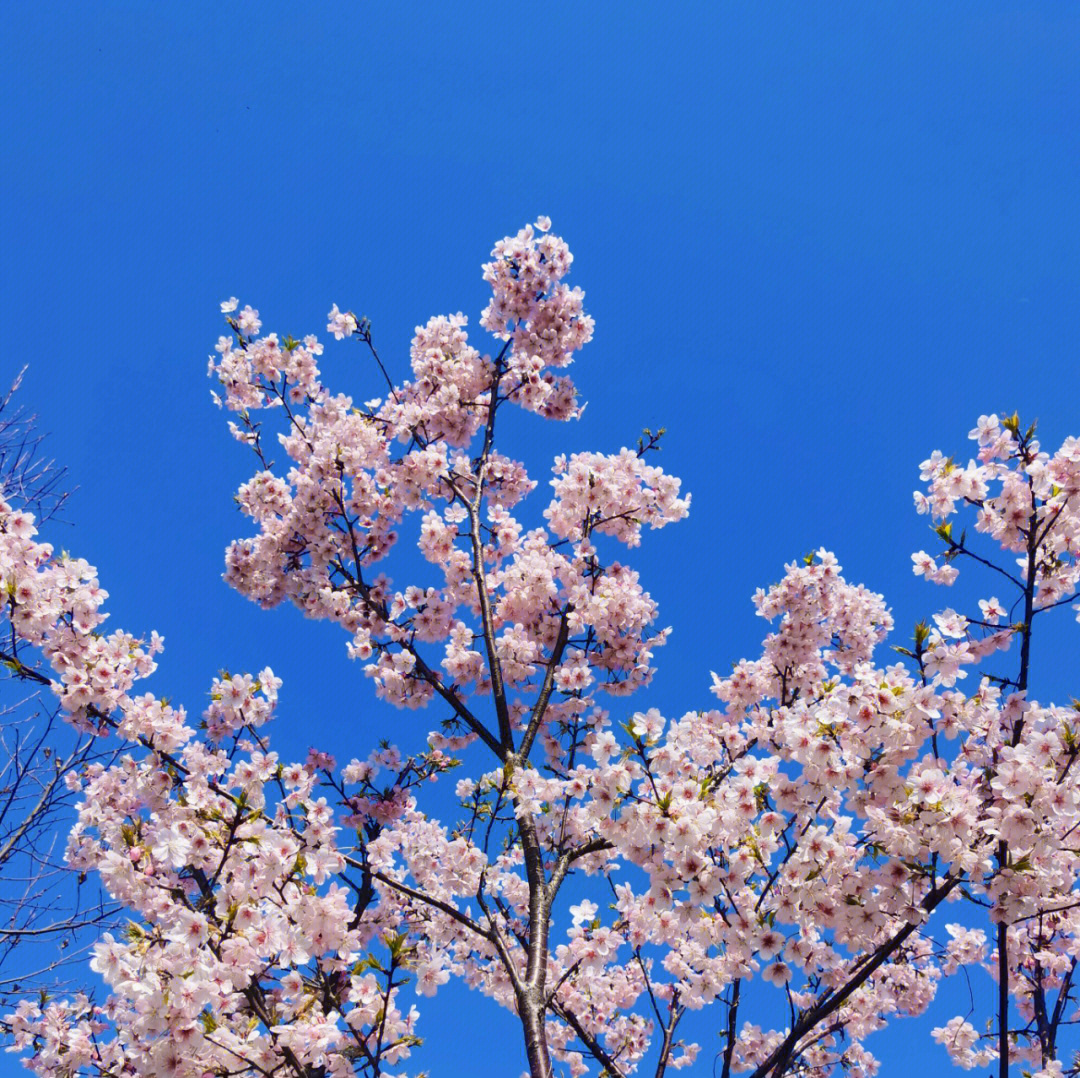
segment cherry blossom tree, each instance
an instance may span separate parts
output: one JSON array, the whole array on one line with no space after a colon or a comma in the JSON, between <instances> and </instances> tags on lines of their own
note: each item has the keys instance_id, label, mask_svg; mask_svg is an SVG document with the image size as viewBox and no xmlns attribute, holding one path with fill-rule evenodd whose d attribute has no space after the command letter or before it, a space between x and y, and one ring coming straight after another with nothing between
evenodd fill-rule
<instances>
[{"instance_id":1,"label":"cherry blossom tree","mask_svg":"<svg viewBox=\"0 0 1080 1078\"><path fill-rule=\"evenodd\" d=\"M12 635L0 711L0 870L5 884L0 891L0 997L14 1003L22 993L44 982L55 986L60 968L75 961L116 908L103 900L96 888L79 887L75 874L63 866L62 855L75 796L65 786L66 777L94 760L107 760L112 749L69 729L62 721L46 676L40 676L45 688L29 686L9 664L15 660L19 641ZM65 500L64 469L41 453L43 438L34 416L21 407L16 396L24 372L20 372L5 395L0 398L0 494L16 509L46 519L55 514Z\"/></svg>"},{"instance_id":2,"label":"cherry blossom tree","mask_svg":"<svg viewBox=\"0 0 1080 1078\"><path fill-rule=\"evenodd\" d=\"M623 700L647 688L667 632L639 575L618 553L689 512L678 481L653 463L660 437L647 431L634 449L557 457L546 507L531 508L537 480L496 446L516 408L566 422L581 411L567 366L593 333L580 290L565 284L572 256L544 218L497 244L483 273L494 293L479 322L498 345L487 355L468 342L465 316L436 317L415 331L409 380L395 384L376 350L368 321L333 306L327 331L368 351L386 381L381 396L358 404L320 382L320 340L263 333L258 311L223 303L229 328L209 364L233 433L257 458L257 471L236 495L255 532L226 551L226 581L266 608L288 602L338 626L380 700L433 716L424 751L408 754L373 735L343 767L325 751L291 763L272 752L265 729L282 686L271 670L216 679L200 731L182 709L133 687L153 671L161 640L100 633L102 593L91 568L38 542L29 516L0 507L0 533L11 633L50 664L52 688L72 722L128 746L114 767L86 767L67 857L133 913L127 932L101 939L91 966L109 984L109 998L25 1001L5 1021L37 1075L402 1075L421 1040L414 996L430 997L453 976L518 1016L530 1078L698 1069L769 1076L876 1072L866 1039L890 1020L926 1012L943 977L983 968L1000 985L986 1035L960 1014L933 1032L961 1067L1020 1066L1044 1076L1077 1073L1061 1036L1075 1018L1078 708L1037 703L1028 685L1033 643L1055 609L1073 603L1080 569L1080 441L1070 438L1051 456L1015 418L980 417L976 457L964 466L937 453L924 463L916 508L932 516L942 551L914 555L915 573L947 586L968 561L996 585L967 616L947 608L916 628L913 645L882 654L893 620L882 596L848 580L825 548L794 562L753 600L769 626L759 653L712 680L718 705L673 718ZM428 785L456 769L456 819L436 819ZM708 1009L717 1040L705 1051L684 1034L687 1012ZM422 557L394 550L409 527ZM973 540L952 518L974 514Z\"/></svg>"}]
</instances>

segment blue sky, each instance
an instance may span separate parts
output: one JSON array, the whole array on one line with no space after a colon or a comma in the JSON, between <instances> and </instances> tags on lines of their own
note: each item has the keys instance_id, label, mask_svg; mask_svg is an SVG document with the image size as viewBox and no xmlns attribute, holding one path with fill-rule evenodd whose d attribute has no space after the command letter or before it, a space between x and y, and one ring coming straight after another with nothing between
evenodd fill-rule
<instances>
[{"instance_id":1,"label":"blue sky","mask_svg":"<svg viewBox=\"0 0 1080 1078\"><path fill-rule=\"evenodd\" d=\"M1080 430L1080 211L1080 12L1061 3L406 4L53 3L6 4L0 23L3 171L0 181L0 322L6 335L0 382L30 363L22 394L78 488L53 539L98 565L115 625L165 635L167 648L152 687L200 712L214 673L272 665L285 682L275 738L284 755L319 743L347 756L417 719L388 712L345 656L342 635L285 610L263 614L220 582L223 546L246 529L231 496L251 468L210 402L204 362L221 326L218 302L232 294L260 309L268 330L322 333L332 301L371 317L381 354L400 375L415 324L462 309L474 327L486 296L479 269L494 241L545 212L576 255L571 282L583 287L598 330L573 371L589 407L578 424L550 429L523 416L508 443L543 475L554 452L630 445L644 426L667 426L663 462L695 496L690 520L647 539L635 561L675 632L644 705L673 714L708 704L708 671L755 652L763 631L748 598L789 560L822 544L836 551L849 576L886 593L901 627L953 600L912 578L909 554L931 540L910 502L919 463L935 448L968 455L967 433L980 413L1006 409L1040 419L1048 446ZM475 1075L476 1027L461 1013L482 1015L491 1074L517 1073L513 1022L457 989L425 1002L426 1064L436 1076ZM1035 661L1036 695L1061 699L1080 690L1053 670L1076 657L1077 627L1064 618ZM890 1078L914 1059L938 1074L945 1057L906 1026L872 1041ZM328 349L327 381L363 400L381 389L357 348ZM708 1073L714 1053L706 1030L699 1072Z\"/></svg>"}]
</instances>

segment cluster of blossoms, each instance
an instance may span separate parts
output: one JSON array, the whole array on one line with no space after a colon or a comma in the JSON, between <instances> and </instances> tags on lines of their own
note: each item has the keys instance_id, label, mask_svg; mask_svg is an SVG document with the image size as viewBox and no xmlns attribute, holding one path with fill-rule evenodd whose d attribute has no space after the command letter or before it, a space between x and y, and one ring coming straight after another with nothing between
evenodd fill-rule
<instances>
[{"instance_id":1,"label":"cluster of blossoms","mask_svg":"<svg viewBox=\"0 0 1080 1078\"><path fill-rule=\"evenodd\" d=\"M286 602L339 626L381 698L403 709L436 708L446 717L415 757L386 746L341 768L321 752L300 763L280 763L260 731L276 708L279 684L271 671L216 679L201 736L178 709L129 691L160 645L95 634L101 595L91 569L34 544L31 519L0 511L0 557L13 636L51 662L54 687L75 721L117 731L132 747L115 767L90 770L68 853L73 867L96 871L136 919L123 938L104 938L92 964L113 993L98 1007L85 998L24 1004L6 1022L37 1074L214 1076L387 1074L417 1046L416 1013L401 995L407 978L422 997L456 977L519 1016L531 1078L604 1072L611 1078L715 1063L717 1073L874 1075L878 1064L864 1042L893 1017L925 1013L943 977L983 966L1006 991L993 1038L957 1016L933 1033L961 1067L1021 1063L1047 1077L1063 1074L1058 1033L1074 1018L1079 919L1074 833L1080 825L1080 711L1033 700L1027 682L1034 619L1076 597L1080 444L1072 438L1051 458L1015 420L980 419L978 460L963 470L937 453L925 465L917 507L934 515L944 554L916 554L915 572L947 585L971 550L947 518L969 505L979 530L1021 563L1006 575L1020 606L984 598L975 617L944 610L888 665L875 654L894 626L883 596L848 582L826 549L787 566L782 580L753 597L769 627L759 655L712 679L719 706L669 721L657 708L613 717L607 707L650 682L653 650L667 639L637 572L604 554L687 515L678 481L647 461L652 447L556 459L551 501L530 521L524 504L536 486L523 466L495 449L497 418L510 403L555 420L578 413L566 366L593 331L579 291L563 284L572 256L545 219L497 245L484 271L494 295L480 322L503 344L493 357L470 346L460 313L416 328L411 380L360 406L320 382L318 339L262 335L258 311L223 303L231 331L211 362L235 436L255 452L259 469L236 496L257 532L227 550L226 581L265 607ZM423 785L466 760L481 766L455 786L461 816L448 826L424 811ZM410 519L428 578L397 586L381 569ZM720 1047L706 1053L679 1033L686 1012L713 1006ZM971 696L955 687L977 663L997 658L1017 638L1018 674L980 677ZM327 331L373 349L368 322L333 306ZM287 471L273 470L257 412L280 415ZM965 922L989 912L992 935ZM941 924L944 903L959 903L955 920Z\"/></svg>"},{"instance_id":2,"label":"cluster of blossoms","mask_svg":"<svg viewBox=\"0 0 1080 1078\"><path fill-rule=\"evenodd\" d=\"M563 239L550 234L550 219L541 216L536 223L536 233L528 225L515 236L500 241L492 251L493 261L484 266L484 279L492 286L493 298L480 317L481 325L497 338L512 343L506 368L516 399L521 406L551 419L567 419L578 415L573 384L566 376L557 376L544 368L563 368L572 361L572 354L591 339L594 322L583 310L584 292L561 283L574 259Z\"/></svg>"},{"instance_id":3,"label":"cluster of blossoms","mask_svg":"<svg viewBox=\"0 0 1080 1078\"><path fill-rule=\"evenodd\" d=\"M1073 600L1080 577L1080 538L1080 439L1070 436L1053 456L1041 450L1033 426L1022 436L1016 415L1003 421L996 415L982 416L970 436L979 446L978 456L963 469L937 451L921 465L921 477L929 482L927 493L916 493L916 509L946 523L937 532L948 544L945 556L950 560L963 551L962 542L953 541L949 520L963 504L976 508L975 529L990 536L1003 550L1015 553L1020 579L1034 582L1034 609L1044 609ZM930 558L925 571L916 561L916 572L924 572L937 582L951 584L956 570L943 576ZM992 625L1004 613L994 598ZM989 613L985 601L979 604L985 616ZM1074 607L1080 621L1080 603Z\"/></svg>"},{"instance_id":4,"label":"cluster of blossoms","mask_svg":"<svg viewBox=\"0 0 1080 1078\"><path fill-rule=\"evenodd\" d=\"M657 611L633 572L620 564L602 565L590 537L597 532L637 546L642 526L661 527L686 515L689 499L679 498L679 482L628 450L614 456L582 454L555 463L554 497L545 512L551 530L526 530L510 511L536 487L522 466L491 449L496 413L506 402L565 418L552 401L574 398L568 380L547 370L564 367L591 335L592 323L581 307L581 293L560 283L572 259L559 238L529 228L498 245L484 271L496 295L481 321L506 342L494 360L468 345L464 315L433 319L417 330L411 351L414 380L361 407L322 388L314 358L323 350L314 338L253 337L258 318L232 319L233 338L222 338L212 368L224 391L224 404L242 417L233 432L262 456L261 431L250 417L254 408L282 408L289 425L278 437L293 466L284 477L264 468L239 490L237 502L259 527L257 536L234 543L227 556L227 581L267 607L289 599L311 616L341 623L383 699L416 708L439 696L489 692L491 659L500 659L500 691L529 687L556 647L561 655L558 684L585 687L599 677L613 693L624 693L650 680L652 650L667 638L650 630ZM395 590L385 577L364 574L394 547L404 516L422 513L420 550L443 576L439 584ZM362 323L334 308L328 328L342 338L361 332ZM420 657L416 644L444 642L443 656ZM483 429L485 446L473 459L465 450ZM520 715L525 705L519 700L506 705Z\"/></svg>"},{"instance_id":5,"label":"cluster of blossoms","mask_svg":"<svg viewBox=\"0 0 1080 1078\"><path fill-rule=\"evenodd\" d=\"M11 637L41 650L57 677L54 687L62 705L78 724L92 723L92 711L111 712L136 681L155 670L154 657L162 643L156 633L147 647L123 631L106 635L96 632L107 616L100 609L108 595L96 580L96 570L84 560L62 555L56 558L51 544L35 541L37 531L32 513L15 509L0 495L0 578L4 586L4 618L9 622Z\"/></svg>"},{"instance_id":6,"label":"cluster of blossoms","mask_svg":"<svg viewBox=\"0 0 1080 1078\"><path fill-rule=\"evenodd\" d=\"M416 1008L399 994L416 956L407 903L378 902L362 849L342 852L336 839L344 823L372 837L406 809L406 792L450 766L437 752L406 760L387 748L345 767L339 780L326 773L334 762L317 754L304 763L282 764L255 730L271 718L280 682L271 671L214 679L203 738L182 711L149 694L133 695L133 682L152 673L160 637L147 646L123 633L101 636L103 592L91 567L36 542L33 518L0 500L0 561L10 642L2 660L21 676L51 686L72 723L127 742L130 749L110 767L95 762L67 779L82 796L66 854L72 870L97 873L105 889L132 917L122 935L104 934L90 964L112 992L103 1006L88 999L24 1001L5 1022L15 1048L34 1050L30 1064L44 1075L78 1073L179 1075L325 1067L328 1073L351 1074L358 1059L373 1072L407 1057L415 1043ZM344 882L351 861L362 883ZM391 772L376 786L380 767Z\"/></svg>"}]
</instances>

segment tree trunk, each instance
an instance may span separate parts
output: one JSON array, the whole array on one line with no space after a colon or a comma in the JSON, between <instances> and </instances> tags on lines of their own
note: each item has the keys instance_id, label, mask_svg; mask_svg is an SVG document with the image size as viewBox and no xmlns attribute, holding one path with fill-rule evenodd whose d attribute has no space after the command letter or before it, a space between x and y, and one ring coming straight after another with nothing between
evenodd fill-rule
<instances>
[{"instance_id":1,"label":"tree trunk","mask_svg":"<svg viewBox=\"0 0 1080 1078\"><path fill-rule=\"evenodd\" d=\"M529 992L524 999L519 999L519 1010L525 1036L526 1048L529 1064L530 1078L554 1078L547 1044L543 1002L538 993Z\"/></svg>"}]
</instances>

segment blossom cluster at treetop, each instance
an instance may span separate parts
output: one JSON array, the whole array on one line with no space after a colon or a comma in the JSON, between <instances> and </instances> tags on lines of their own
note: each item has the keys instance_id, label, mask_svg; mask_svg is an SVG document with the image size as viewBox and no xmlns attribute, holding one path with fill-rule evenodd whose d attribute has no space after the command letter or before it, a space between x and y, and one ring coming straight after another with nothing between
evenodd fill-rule
<instances>
[{"instance_id":1,"label":"blossom cluster at treetop","mask_svg":"<svg viewBox=\"0 0 1080 1078\"><path fill-rule=\"evenodd\" d=\"M13 1046L40 1078L416 1075L439 1067L422 1049L425 1002L453 977L518 1017L528 1075L732 1074L875 1075L872 1032L931 1007L943 978L965 973L997 979L989 1014L943 1015L932 1035L958 1066L1059 1076L1078 1073L1066 1038L1077 1013L1080 709L1037 701L1028 680L1032 649L1057 607L1080 608L1080 440L1048 453L1015 416L980 416L968 464L936 452L922 464L915 509L931 517L941 549L913 554L914 574L948 587L967 564L995 585L971 611L942 610L917 628L911 647L886 648L894 622L882 595L849 581L826 548L793 563L753 600L768 628L759 650L712 680L713 702L678 718L622 699L647 689L669 631L629 555L651 530L680 522L691 505L678 480L653 463L660 436L647 432L634 449L558 456L546 488L496 446L514 406L556 422L581 412L569 366L594 332L581 290L565 284L573 256L545 217L497 244L483 273L493 292L479 324L496 342L491 355L469 342L464 314L432 318L412 339L411 377L359 402L321 383L322 341L263 332L259 312L232 299L209 370L233 435L255 455L256 471L235 496L252 529L226 551L226 583L266 608L286 603L336 625L380 701L431 716L425 750L410 755L381 740L377 705L367 728L296 761L278 757L267 735L284 687L270 669L215 678L200 718L136 685L154 673L163 641L103 629L105 593L92 566L41 541L31 513L0 499L0 574L5 588L3 661L19 676L52 687L70 722L127 747L117 762L72 777L82 796L66 850L71 869L96 874L130 919L95 945L91 969L107 987L63 998L28 999L3 1020ZM333 305L326 333L379 359L367 320ZM427 787L453 771L457 818L433 818ZM684 1016L706 1009L712 1040L690 1042ZM415 543L423 560L400 558L409 581L391 577L400 541Z\"/></svg>"}]
</instances>

